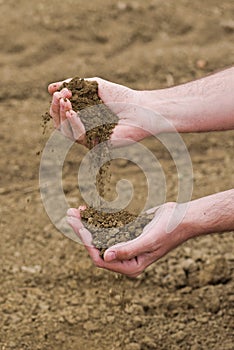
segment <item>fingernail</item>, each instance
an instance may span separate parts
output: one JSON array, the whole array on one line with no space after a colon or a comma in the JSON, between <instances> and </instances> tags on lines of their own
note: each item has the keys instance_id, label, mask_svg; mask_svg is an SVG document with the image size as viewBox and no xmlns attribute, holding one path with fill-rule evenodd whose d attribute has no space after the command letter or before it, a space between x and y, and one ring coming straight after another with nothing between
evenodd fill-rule
<instances>
[{"instance_id":1,"label":"fingernail","mask_svg":"<svg viewBox=\"0 0 234 350\"><path fill-rule=\"evenodd\" d=\"M116 253L113 251L108 251L110 252L106 252L104 255L104 260L108 262L110 262L116 259Z\"/></svg>"}]
</instances>

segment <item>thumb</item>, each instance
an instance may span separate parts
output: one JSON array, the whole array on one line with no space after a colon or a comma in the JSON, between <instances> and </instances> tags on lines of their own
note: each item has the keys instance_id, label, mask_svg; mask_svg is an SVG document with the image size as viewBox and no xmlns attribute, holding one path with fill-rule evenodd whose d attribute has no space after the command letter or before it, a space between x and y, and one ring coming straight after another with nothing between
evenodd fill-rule
<instances>
[{"instance_id":1,"label":"thumb","mask_svg":"<svg viewBox=\"0 0 234 350\"><path fill-rule=\"evenodd\" d=\"M147 235L143 234L141 234L141 235L133 240L126 242L118 244L107 249L104 254L104 259L106 262L110 262L114 260L129 260L133 258L142 254L150 251L150 244Z\"/></svg>"}]
</instances>

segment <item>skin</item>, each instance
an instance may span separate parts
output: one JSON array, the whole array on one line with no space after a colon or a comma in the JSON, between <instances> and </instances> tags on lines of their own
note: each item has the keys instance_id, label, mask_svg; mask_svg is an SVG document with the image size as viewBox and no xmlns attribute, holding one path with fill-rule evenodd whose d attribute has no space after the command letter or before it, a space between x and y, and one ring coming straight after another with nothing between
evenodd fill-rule
<instances>
[{"instance_id":1,"label":"skin","mask_svg":"<svg viewBox=\"0 0 234 350\"><path fill-rule=\"evenodd\" d=\"M92 238L90 232L85 228L80 220L80 212L84 207L77 209L68 209L68 222L84 244L91 258L96 266L120 273L132 277L136 277L142 273L146 267L158 260L169 252L189 239L199 236L212 233L225 232L234 230L234 189L219 193L192 201L188 205L184 218L177 227L170 232L167 229L170 219L177 215L177 212L184 209L185 204L167 203L158 208L151 209L150 212L155 211L155 217L144 229L141 235L137 238L126 243L118 244L108 249L104 255L104 260L99 256L99 252L92 244Z\"/></svg>"},{"instance_id":2,"label":"skin","mask_svg":"<svg viewBox=\"0 0 234 350\"><path fill-rule=\"evenodd\" d=\"M119 123L115 128L111 137L112 141L121 146L130 141L138 141L152 134L158 134L168 132L198 132L228 130L234 130L234 66L223 71L189 83L167 89L151 91L136 91L120 85L109 82L99 78L91 78L99 83L99 96L119 117ZM91 258L96 266L124 274L131 277L136 277L148 266L175 248L191 238L207 234L234 230L234 189L198 199L185 204L166 203L160 207L151 209L155 212L155 217L144 229L141 235L134 240L111 247L104 253L104 260L100 258L98 250L93 246L90 232L84 228L80 220L80 211L85 208L69 209L68 214L68 222L83 242ZM77 114L73 111L69 100L71 93L66 89L56 92L62 82L58 82L49 85L48 90L53 96L50 111L55 127L60 129L65 136L71 137L80 143L85 145L85 130ZM168 232L169 220L175 218L180 210L184 210L183 219L172 231ZM68 128L62 126L69 122Z\"/></svg>"}]
</instances>

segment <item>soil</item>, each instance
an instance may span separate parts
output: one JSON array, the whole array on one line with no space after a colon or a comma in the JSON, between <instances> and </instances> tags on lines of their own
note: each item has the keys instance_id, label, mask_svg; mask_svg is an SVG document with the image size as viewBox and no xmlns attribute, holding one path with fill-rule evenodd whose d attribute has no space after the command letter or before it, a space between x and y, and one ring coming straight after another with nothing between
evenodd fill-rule
<instances>
[{"instance_id":1,"label":"soil","mask_svg":"<svg viewBox=\"0 0 234 350\"><path fill-rule=\"evenodd\" d=\"M131 279L94 267L84 247L67 238L56 230L46 214L41 201L38 182L40 155L53 130L51 124L42 136L41 115L48 107L47 84L74 76L87 77L98 76L137 89L150 89L163 88L201 77L234 64L233 2L229 0L209 0L205 1L169 0L164 2L156 0L132 1L97 0L93 2L74 0L63 2L39 0L35 2L24 0L0 0L1 80L1 121L0 136L2 156L0 160L1 171L0 184L1 211L0 276L0 349L31 350L57 349L61 350L106 349L148 350L154 349L231 350L233 346L234 233L214 234L187 242L150 267L138 279ZM182 135L193 161L194 180L193 199L233 187L234 164L233 159L234 131L225 132ZM110 185L114 187L120 178L128 179L134 187L134 197L128 210L132 212L141 210L146 197L147 184L140 168L125 159L118 159L110 165L112 175ZM77 185L77 169L87 150L76 143L67 156L63 171L63 187L70 207L76 207L83 202ZM157 156L166 175L167 187L166 201L173 201L177 199L178 180L175 166L168 153L162 145L154 139L148 139L142 143Z\"/></svg>"},{"instance_id":2,"label":"soil","mask_svg":"<svg viewBox=\"0 0 234 350\"><path fill-rule=\"evenodd\" d=\"M109 171L110 161L107 162L101 166L102 158L106 157L111 160L110 149L107 142L109 140L111 134L118 121L118 117L106 106L98 95L98 83L95 81L89 81L76 77L68 83L63 83L60 90L66 87L68 89L72 92L72 96L70 100L74 111L79 113L79 117L84 125L86 132L86 143L88 148L91 149L100 143L100 148L95 151L95 157L90 165L90 171L93 172L93 164L99 169L96 180L96 185L101 197L105 197L105 192L109 189L108 185L110 180L111 175ZM101 198L100 198L92 203L93 206L98 207L102 206Z\"/></svg>"},{"instance_id":3,"label":"soil","mask_svg":"<svg viewBox=\"0 0 234 350\"><path fill-rule=\"evenodd\" d=\"M115 244L128 241L137 237L142 233L144 227L153 219L153 215L149 215L143 214L138 216L123 210L116 212L108 212L104 210L100 211L90 207L89 207L82 211L81 212L81 217L83 222L85 226L91 233L93 238L93 242L94 246L100 250L100 256L103 257L105 250Z\"/></svg>"},{"instance_id":4,"label":"soil","mask_svg":"<svg viewBox=\"0 0 234 350\"><path fill-rule=\"evenodd\" d=\"M79 113L80 118L85 127L86 133L87 145L89 149L93 148L97 143L101 144L98 155L92 162L96 162L96 166L100 168L96 182L100 194L103 198L106 194L105 190L109 187L110 178L111 176L109 169L111 161L106 162L102 167L100 162L103 156L107 156L111 160L110 149L107 144L102 143L109 140L112 132L118 121L118 117L105 105L98 95L98 83L95 81L89 81L76 77L68 83L64 82L59 90L65 88L70 89L72 96L70 100L74 111ZM88 206L85 202L86 209L81 212L82 220L85 226L92 233L94 246L100 250L100 255L103 256L106 249L114 244L127 241L135 238L141 234L144 226L149 223L152 218L145 216L139 217L125 210L108 212L110 208L103 208L100 200L96 209ZM92 172L93 168L91 163L90 170ZM89 107L95 106L94 109ZM44 120L48 120L45 116Z\"/></svg>"},{"instance_id":5,"label":"soil","mask_svg":"<svg viewBox=\"0 0 234 350\"><path fill-rule=\"evenodd\" d=\"M86 139L87 145L89 149L93 148L97 143L101 143L109 140L111 134L114 128L118 121L118 117L105 105L98 95L98 83L95 81L89 81L76 77L68 83L62 84L61 89L65 87L72 92L72 96L70 100L74 111L77 112L79 111L79 116L85 127L86 133ZM96 106L93 109L92 106Z\"/></svg>"}]
</instances>

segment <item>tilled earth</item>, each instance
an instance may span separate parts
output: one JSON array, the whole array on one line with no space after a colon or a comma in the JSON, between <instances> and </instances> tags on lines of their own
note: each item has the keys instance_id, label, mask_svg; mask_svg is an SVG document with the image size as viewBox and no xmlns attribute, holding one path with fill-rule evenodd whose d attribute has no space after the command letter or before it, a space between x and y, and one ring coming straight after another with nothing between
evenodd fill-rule
<instances>
[{"instance_id":1,"label":"tilled earth","mask_svg":"<svg viewBox=\"0 0 234 350\"><path fill-rule=\"evenodd\" d=\"M233 233L207 236L186 243L150 267L138 279L131 279L94 267L83 246L69 239L56 230L45 212L41 199L38 182L41 153L53 130L49 125L44 134L41 125L41 116L48 108L48 96L46 89L48 83L72 76L89 77L97 76L138 89L155 89L185 82L234 64L234 29L233 22L234 6L232 1L226 0L189 1L185 0L163 2L158 0L130 1L97 0L92 2L76 0L58 1L0 0L1 78L1 122L0 135L2 156L0 160L1 169L0 184L1 211L0 276L0 350L50 349L79 350L86 348L99 350L204 349L232 349L234 341L233 330L234 279L233 270ZM233 187L234 164L233 159L234 131L214 133L182 135L193 161L194 182L193 199ZM137 211L142 210L147 196L147 183L140 167L125 159L116 159L111 166L112 174L111 182L113 187L122 177L132 182L135 196L129 206ZM63 169L63 188L69 205L75 207L83 203L77 184L77 168L88 151L79 145L73 145L66 158ZM142 143L156 155L164 171L167 185L166 201L176 200L178 189L176 167L167 151L156 139L149 139Z\"/></svg>"}]
</instances>

